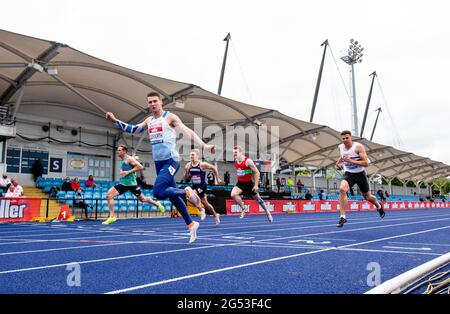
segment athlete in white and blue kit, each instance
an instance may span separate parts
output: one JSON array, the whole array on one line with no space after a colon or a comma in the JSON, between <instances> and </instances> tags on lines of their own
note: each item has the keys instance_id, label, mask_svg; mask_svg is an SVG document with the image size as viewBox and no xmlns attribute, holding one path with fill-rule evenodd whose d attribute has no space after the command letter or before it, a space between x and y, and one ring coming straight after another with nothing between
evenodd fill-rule
<instances>
[{"instance_id":1,"label":"athlete in white and blue kit","mask_svg":"<svg viewBox=\"0 0 450 314\"><path fill-rule=\"evenodd\" d=\"M175 175L179 168L179 155L176 149L176 141L177 131L181 132L189 136L198 145L213 153L216 148L212 145L207 145L202 140L195 132L183 124L179 117L172 113L163 110L163 102L159 93L152 92L147 95L148 106L152 115L139 124L135 125L129 124L119 120L110 112L106 112L106 118L113 122L121 129L125 132L134 134L148 131L150 140L152 147L152 154L155 165L157 176L154 184L153 195L158 199L169 199L181 214L190 232L189 244L196 240L199 223L192 220L188 212L182 197L185 197L198 208L201 209L201 201L198 195L189 187L182 189L176 188Z\"/></svg>"},{"instance_id":2,"label":"athlete in white and blue kit","mask_svg":"<svg viewBox=\"0 0 450 314\"><path fill-rule=\"evenodd\" d=\"M365 199L375 205L381 218L385 216L383 206L370 192L369 183L366 174L365 169L370 163L363 145L352 141L352 136L350 131L346 130L341 132L341 137L342 143L338 146L340 157L336 162L336 169L345 171L343 179L340 186L339 200L340 204L340 218L337 227L342 227L347 221L345 212L348 202L347 193L356 183Z\"/></svg>"}]
</instances>

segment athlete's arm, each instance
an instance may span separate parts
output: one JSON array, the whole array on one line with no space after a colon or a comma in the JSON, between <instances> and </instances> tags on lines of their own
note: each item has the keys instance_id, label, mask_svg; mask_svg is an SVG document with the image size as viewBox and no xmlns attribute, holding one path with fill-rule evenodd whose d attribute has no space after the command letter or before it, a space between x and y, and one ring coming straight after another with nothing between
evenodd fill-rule
<instances>
[{"instance_id":1,"label":"athlete's arm","mask_svg":"<svg viewBox=\"0 0 450 314\"><path fill-rule=\"evenodd\" d=\"M342 170L342 162L343 160L341 156L336 162L335 167L337 170Z\"/></svg>"},{"instance_id":2,"label":"athlete's arm","mask_svg":"<svg viewBox=\"0 0 450 314\"><path fill-rule=\"evenodd\" d=\"M206 149L212 153L214 153L215 149L215 145L209 145L204 143L202 139L191 129L184 125L180 118L176 115L172 113L169 112L169 113L166 118L168 119L168 123L178 131L188 136L195 141L194 142L194 143Z\"/></svg>"},{"instance_id":3,"label":"athlete's arm","mask_svg":"<svg viewBox=\"0 0 450 314\"><path fill-rule=\"evenodd\" d=\"M116 118L114 114L111 112L107 112L106 114L106 118L114 123L117 127L121 129L125 132L133 134L142 133L147 129L147 119L146 119L142 122L136 125L126 123Z\"/></svg>"},{"instance_id":4,"label":"athlete's arm","mask_svg":"<svg viewBox=\"0 0 450 314\"><path fill-rule=\"evenodd\" d=\"M184 178L186 181L186 182L188 181L190 177L189 172L189 167L190 163L187 163L184 168Z\"/></svg>"},{"instance_id":5,"label":"athlete's arm","mask_svg":"<svg viewBox=\"0 0 450 314\"><path fill-rule=\"evenodd\" d=\"M130 157L127 158L128 165L129 164L134 167L133 168L127 171L121 170L120 174L124 176L129 175L127 174L135 173L145 168L134 158L130 156Z\"/></svg>"},{"instance_id":6,"label":"athlete's arm","mask_svg":"<svg viewBox=\"0 0 450 314\"><path fill-rule=\"evenodd\" d=\"M254 183L254 186L252 190L255 192L258 192L259 188L259 183L260 175L259 171L254 163L251 159L247 159L246 162L246 166L249 167L252 171Z\"/></svg>"},{"instance_id":7,"label":"athlete's arm","mask_svg":"<svg viewBox=\"0 0 450 314\"><path fill-rule=\"evenodd\" d=\"M221 184L222 182L219 176L218 170L217 166L210 164L206 162L201 162L200 165L201 170L211 170L213 173L215 177L216 184Z\"/></svg>"}]
</instances>

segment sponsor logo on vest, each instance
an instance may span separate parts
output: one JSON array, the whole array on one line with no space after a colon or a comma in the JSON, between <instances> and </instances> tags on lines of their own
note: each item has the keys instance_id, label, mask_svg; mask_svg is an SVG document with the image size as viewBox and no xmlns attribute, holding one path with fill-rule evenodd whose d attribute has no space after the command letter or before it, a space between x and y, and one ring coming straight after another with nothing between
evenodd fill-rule
<instances>
[{"instance_id":1,"label":"sponsor logo on vest","mask_svg":"<svg viewBox=\"0 0 450 314\"><path fill-rule=\"evenodd\" d=\"M231 205L231 212L234 213L241 213L241 207L239 205L235 204L233 205ZM244 210L245 212L249 212L250 208L250 205L246 204L244 204Z\"/></svg>"},{"instance_id":2,"label":"sponsor logo on vest","mask_svg":"<svg viewBox=\"0 0 450 314\"><path fill-rule=\"evenodd\" d=\"M283 212L297 211L296 210L296 205L291 202L289 202L283 205Z\"/></svg>"},{"instance_id":3,"label":"sponsor logo on vest","mask_svg":"<svg viewBox=\"0 0 450 314\"><path fill-rule=\"evenodd\" d=\"M323 204L322 202L320 209L323 210L331 210L332 208L331 209L331 204L328 202L324 202Z\"/></svg>"},{"instance_id":4,"label":"sponsor logo on vest","mask_svg":"<svg viewBox=\"0 0 450 314\"><path fill-rule=\"evenodd\" d=\"M273 212L274 210L274 204L273 204L269 202L265 202L266 208L270 211L268 212ZM265 211L260 205L259 208L259 212L265 212Z\"/></svg>"},{"instance_id":5,"label":"sponsor logo on vest","mask_svg":"<svg viewBox=\"0 0 450 314\"><path fill-rule=\"evenodd\" d=\"M303 210L307 211L310 210L310 211L313 210L311 211L315 210L315 204L311 203L312 202L308 202L303 205Z\"/></svg>"},{"instance_id":6,"label":"sponsor logo on vest","mask_svg":"<svg viewBox=\"0 0 450 314\"><path fill-rule=\"evenodd\" d=\"M15 204L11 205L11 201L9 200L1 200L0 203L0 219L5 218L24 218L24 213L26 206L26 204L19 204L15 205Z\"/></svg>"}]
</instances>

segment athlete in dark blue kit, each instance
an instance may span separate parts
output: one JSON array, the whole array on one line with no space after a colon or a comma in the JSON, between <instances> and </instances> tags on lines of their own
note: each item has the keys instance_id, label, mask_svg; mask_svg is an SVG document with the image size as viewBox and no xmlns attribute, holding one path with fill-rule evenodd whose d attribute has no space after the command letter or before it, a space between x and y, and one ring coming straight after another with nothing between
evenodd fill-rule
<instances>
[{"instance_id":1,"label":"athlete in dark blue kit","mask_svg":"<svg viewBox=\"0 0 450 314\"><path fill-rule=\"evenodd\" d=\"M128 124L119 120L109 111L105 117L115 123L117 127L121 129L125 132L134 134L148 131L150 140L152 147L152 153L157 175L154 185L153 194L156 198L161 199L169 198L170 200L181 214L190 232L189 244L196 240L199 223L192 220L188 212L182 197L185 197L198 208L201 209L201 201L198 195L189 187L182 189L176 188L175 175L179 168L179 155L176 149L176 132L179 131L189 136L196 144L213 153L216 148L212 145L207 145L202 140L195 132L183 124L183 123L177 115L163 110L163 102L161 96L157 92L152 92L147 95L148 107L152 114L142 122L136 125Z\"/></svg>"}]
</instances>

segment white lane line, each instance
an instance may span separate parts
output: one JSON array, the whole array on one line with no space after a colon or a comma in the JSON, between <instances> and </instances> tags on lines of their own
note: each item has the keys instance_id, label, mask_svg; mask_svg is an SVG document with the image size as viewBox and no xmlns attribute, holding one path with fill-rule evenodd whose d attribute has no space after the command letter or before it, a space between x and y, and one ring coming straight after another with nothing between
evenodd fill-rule
<instances>
[{"instance_id":1,"label":"white lane line","mask_svg":"<svg viewBox=\"0 0 450 314\"><path fill-rule=\"evenodd\" d=\"M338 248L338 250L347 251L375 252L378 253L387 253L404 254L411 255L409 254L425 255L439 256L443 255L438 253L422 252L408 252L391 250L371 249L367 249L349 248Z\"/></svg>"},{"instance_id":2,"label":"white lane line","mask_svg":"<svg viewBox=\"0 0 450 314\"><path fill-rule=\"evenodd\" d=\"M369 227L364 227L360 228L343 230L324 232L308 234L294 236L282 237L276 240L282 240L307 237L312 237L317 235L332 234L348 233L358 231L365 231L375 229L387 228L401 226L419 224L424 224L422 223L441 221L450 220L450 218L446 218L442 219L436 219L412 222L395 224L377 226ZM271 239L269 240L258 240L254 242L261 242L272 241Z\"/></svg>"},{"instance_id":3,"label":"white lane line","mask_svg":"<svg viewBox=\"0 0 450 314\"><path fill-rule=\"evenodd\" d=\"M74 232L56 233L46 233L42 234L26 235L25 236L21 235L13 236L8 236L2 238L4 239L24 238L27 237L46 236L55 236L64 235L75 234L88 233L92 233L94 232L99 233L102 231L85 231L79 230L81 231Z\"/></svg>"},{"instance_id":4,"label":"white lane line","mask_svg":"<svg viewBox=\"0 0 450 314\"><path fill-rule=\"evenodd\" d=\"M184 245L187 243L163 242L168 239L163 239L159 240L154 240L132 241L117 241L113 243L96 244L83 246L79 246L65 247L48 249L34 250L24 251L8 252L0 253L0 256L15 255L21 254L38 253L49 252L69 250L94 248L110 246L115 246L131 244L169 244L180 245ZM182 238L175 238L172 240L177 240L186 239L186 237Z\"/></svg>"},{"instance_id":5,"label":"white lane line","mask_svg":"<svg viewBox=\"0 0 450 314\"><path fill-rule=\"evenodd\" d=\"M446 246L444 247L450 246L450 244L445 244L429 243L413 242L389 242L387 243L398 244L404 244L419 245L436 246Z\"/></svg>"},{"instance_id":6,"label":"white lane line","mask_svg":"<svg viewBox=\"0 0 450 314\"><path fill-rule=\"evenodd\" d=\"M203 276L226 271L262 264L293 258L314 254L325 252L338 249L347 248L360 245L377 242L383 241L391 239L403 237L446 229L450 228L450 225L445 227L435 228L416 232L393 236L367 241L351 244L346 245L336 248L328 248L310 252L307 252L279 257L253 262L212 270L204 272L187 275L150 283L118 290L110 291L105 294L116 294L128 292L155 286L184 280Z\"/></svg>"},{"instance_id":7,"label":"white lane line","mask_svg":"<svg viewBox=\"0 0 450 314\"><path fill-rule=\"evenodd\" d=\"M383 246L383 248L392 249L408 250L425 251L431 251L432 249L428 247L415 248L413 247L404 247L388 246Z\"/></svg>"},{"instance_id":8,"label":"white lane line","mask_svg":"<svg viewBox=\"0 0 450 314\"><path fill-rule=\"evenodd\" d=\"M288 242L291 243L302 242L306 242L306 244L316 244L320 245L325 244L330 244L331 242L332 241L327 241L315 242L315 240L301 239L297 240L293 240Z\"/></svg>"},{"instance_id":9,"label":"white lane line","mask_svg":"<svg viewBox=\"0 0 450 314\"><path fill-rule=\"evenodd\" d=\"M191 251L205 249L214 248L219 247L232 246L236 245L238 243L233 243L229 244L222 244L212 245L197 247L192 247L181 249L162 251L146 253L130 255L99 259L82 261L71 261L80 264L86 264L102 262L119 260L133 258L156 255L161 254L176 253L186 251ZM13 273L46 269L61 267L66 267L70 262L66 263L40 266L2 271L0 271L0 275L4 274Z\"/></svg>"},{"instance_id":10,"label":"white lane line","mask_svg":"<svg viewBox=\"0 0 450 314\"><path fill-rule=\"evenodd\" d=\"M80 237L69 238L53 239L46 239L42 240L36 239L24 239L26 240L16 242L0 243L0 245L23 244L45 243L46 242L74 242L74 240L100 239L104 238L119 237L130 237L130 235L135 236L139 236L139 235L143 236L165 238L164 240L177 239L180 237L168 236L169 235L152 234L111 234L109 235L100 236Z\"/></svg>"},{"instance_id":11,"label":"white lane line","mask_svg":"<svg viewBox=\"0 0 450 314\"><path fill-rule=\"evenodd\" d=\"M239 235L259 233L268 233L280 231L293 231L305 229L310 229L326 227L328 228L331 227L336 228L336 223L329 223L331 224L316 225L308 226L304 226L289 228L285 228L257 230L250 231L236 232L221 234L219 235ZM383 221L379 218L373 220L363 219L365 221L357 222L349 222L345 225L360 225L365 224L378 223ZM418 221L416 217L409 217L407 218L385 219L384 221L393 222L398 221L403 221L414 220ZM432 218L436 217L450 217L450 215L438 215L434 216L424 217L424 219ZM364 227L359 230L374 228L375 227ZM269 226L278 227L278 226L274 220L274 224ZM326 234L330 234L328 233L317 233L317 235ZM414 223L420 223L425 222L422 220ZM290 237L280 237L280 239L285 239ZM299 236L292 236L295 237L302 237L301 235ZM267 223L264 225L266 226L269 224ZM244 226L241 228L245 228L245 224ZM207 238L208 236L204 237L202 238ZM450 218L446 218L446 219L450 219Z\"/></svg>"}]
</instances>

